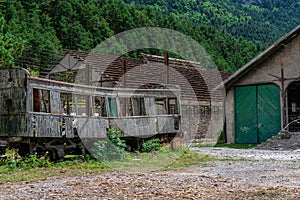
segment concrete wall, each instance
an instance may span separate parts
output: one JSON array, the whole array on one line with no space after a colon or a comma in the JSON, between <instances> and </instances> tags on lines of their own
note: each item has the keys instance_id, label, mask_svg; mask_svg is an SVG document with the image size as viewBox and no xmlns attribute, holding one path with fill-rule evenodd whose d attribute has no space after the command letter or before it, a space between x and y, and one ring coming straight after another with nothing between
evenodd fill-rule
<instances>
[{"instance_id":1,"label":"concrete wall","mask_svg":"<svg viewBox=\"0 0 300 200\"><path fill-rule=\"evenodd\" d=\"M225 107L226 125L227 143L234 143L234 132L235 134L234 125L234 90L235 86L248 85L254 85L268 83L273 83L277 85L281 88L281 84L279 80L273 76L281 77L280 62L280 55L283 55L284 61L284 74L285 78L290 79L290 78L295 79L300 77L300 37L299 35L288 43L281 51L274 54L261 63L256 67L258 70L254 69L241 78L233 85L227 88L226 94L227 92ZM286 80L284 83L284 89L286 89L293 80ZM274 75L275 76L268 75L267 73ZM281 104L282 107L282 101Z\"/></svg>"}]
</instances>

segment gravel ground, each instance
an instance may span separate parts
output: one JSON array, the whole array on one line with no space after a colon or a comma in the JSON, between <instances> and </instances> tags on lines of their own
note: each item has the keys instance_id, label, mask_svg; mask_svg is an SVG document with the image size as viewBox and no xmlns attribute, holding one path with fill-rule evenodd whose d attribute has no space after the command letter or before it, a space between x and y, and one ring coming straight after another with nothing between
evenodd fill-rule
<instances>
[{"instance_id":1,"label":"gravel ground","mask_svg":"<svg viewBox=\"0 0 300 200\"><path fill-rule=\"evenodd\" d=\"M299 151L277 151L255 150L242 150L219 148L194 148L196 152L209 154L216 157L228 159L224 161L213 161L208 163L203 167L198 166L190 168L167 171L145 172L108 172L100 175L77 177L63 177L59 176L46 178L48 179L44 181L30 182L5 183L0 185L0 199L257 199L300 199L300 174Z\"/></svg>"},{"instance_id":2,"label":"gravel ground","mask_svg":"<svg viewBox=\"0 0 300 200\"><path fill-rule=\"evenodd\" d=\"M273 160L292 161L300 161L300 149L294 150L273 150L251 149L244 149L222 148L214 148L206 147L208 148L202 147L204 148L191 148L191 150L204 154L208 154L214 157L220 158L237 159L258 160Z\"/></svg>"},{"instance_id":3,"label":"gravel ground","mask_svg":"<svg viewBox=\"0 0 300 200\"><path fill-rule=\"evenodd\" d=\"M204 154L208 154L214 157L228 159L227 162L220 161L216 162L214 166L205 168L198 168L198 170L209 175L217 174L229 178L235 179L235 184L249 184L265 186L295 187L300 189L300 150L286 151L263 150L253 149L241 149L219 148L195 148L194 151Z\"/></svg>"}]
</instances>

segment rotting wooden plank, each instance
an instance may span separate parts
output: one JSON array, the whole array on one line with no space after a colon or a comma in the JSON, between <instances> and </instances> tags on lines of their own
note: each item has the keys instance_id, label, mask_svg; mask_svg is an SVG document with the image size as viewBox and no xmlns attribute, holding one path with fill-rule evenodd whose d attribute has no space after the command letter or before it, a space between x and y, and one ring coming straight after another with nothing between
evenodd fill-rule
<instances>
[{"instance_id":1,"label":"rotting wooden plank","mask_svg":"<svg viewBox=\"0 0 300 200\"><path fill-rule=\"evenodd\" d=\"M59 137L63 136L62 121L63 116L55 116L48 114L49 115L36 113L32 113L27 115L28 129L27 134L29 135L27 136L44 137ZM68 135L72 135L72 133L65 133ZM72 131L72 129L67 129L67 131Z\"/></svg>"},{"instance_id":2,"label":"rotting wooden plank","mask_svg":"<svg viewBox=\"0 0 300 200\"><path fill-rule=\"evenodd\" d=\"M80 137L81 138L93 138L97 139L106 138L107 136L106 131L109 127L109 123L107 119L101 118L93 118L81 117L77 117L74 119L76 122L76 123L78 134Z\"/></svg>"},{"instance_id":3,"label":"rotting wooden plank","mask_svg":"<svg viewBox=\"0 0 300 200\"><path fill-rule=\"evenodd\" d=\"M146 116L148 117L139 117L121 118L123 119L118 118L114 119L110 119L110 126L115 129L122 130L124 138L125 137L145 137L145 136L149 137L154 135L157 134L156 125L156 117L152 117Z\"/></svg>"},{"instance_id":4,"label":"rotting wooden plank","mask_svg":"<svg viewBox=\"0 0 300 200\"><path fill-rule=\"evenodd\" d=\"M158 125L158 132L161 133L172 133L176 132L174 125L174 120L173 116L159 116L157 117Z\"/></svg>"}]
</instances>

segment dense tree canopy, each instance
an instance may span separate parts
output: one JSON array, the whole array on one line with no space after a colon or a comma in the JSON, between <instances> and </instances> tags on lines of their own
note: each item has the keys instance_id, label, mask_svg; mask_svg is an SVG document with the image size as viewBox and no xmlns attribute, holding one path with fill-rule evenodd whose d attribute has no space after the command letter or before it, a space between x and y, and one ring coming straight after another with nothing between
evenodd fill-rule
<instances>
[{"instance_id":1,"label":"dense tree canopy","mask_svg":"<svg viewBox=\"0 0 300 200\"><path fill-rule=\"evenodd\" d=\"M12 66L14 64L15 58L19 57L23 50L24 46L24 42L21 38L17 37L10 33L5 33L4 31L4 27L5 21L3 17L1 17L0 20L0 68Z\"/></svg>"},{"instance_id":2,"label":"dense tree canopy","mask_svg":"<svg viewBox=\"0 0 300 200\"><path fill-rule=\"evenodd\" d=\"M196 24L201 24L212 25L224 34L231 34L237 37L241 37L248 40L259 42L265 45L269 45L295 27L300 24L300 4L299 0L175 0L125 0L126 3L134 2L138 5L142 6L144 5L149 6L167 15L173 14L177 20L187 19Z\"/></svg>"},{"instance_id":3,"label":"dense tree canopy","mask_svg":"<svg viewBox=\"0 0 300 200\"><path fill-rule=\"evenodd\" d=\"M267 44L249 36L237 37L223 33L234 30L241 32L243 28L239 23L255 23L248 19L251 15L241 14L236 17L227 11L235 3L241 3L237 0L231 2L227 8L217 0L206 1L194 0L171 1L163 0L156 3L147 0L140 0L135 2L118 0L78 0L74 1L68 0L24 0L15 0L0 3L1 33L0 38L2 67L13 63L24 67L47 68L52 68L62 56L63 49L71 49L83 51L89 51L106 39L118 33L135 28L144 27L157 27L166 28L178 31L192 38L201 44L210 54L220 70L233 72L259 53ZM148 49L144 49L129 53L125 56L137 57L140 52L161 54L164 50ZM249 4L243 4L246 9L263 9L263 5ZM247 31L256 37L259 32ZM173 9L166 14L166 7ZM198 6L192 12L191 5ZM209 17L219 20L204 20ZM223 29L215 29L223 25Z\"/></svg>"}]
</instances>

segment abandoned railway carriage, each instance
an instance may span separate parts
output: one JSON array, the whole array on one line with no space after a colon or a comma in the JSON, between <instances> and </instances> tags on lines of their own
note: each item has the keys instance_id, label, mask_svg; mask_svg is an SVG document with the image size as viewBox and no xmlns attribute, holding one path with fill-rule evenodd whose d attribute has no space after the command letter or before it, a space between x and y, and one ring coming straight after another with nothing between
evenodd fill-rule
<instances>
[{"instance_id":1,"label":"abandoned railway carriage","mask_svg":"<svg viewBox=\"0 0 300 200\"><path fill-rule=\"evenodd\" d=\"M107 137L106 133L108 128L113 128L121 130L125 139L133 138L137 139L142 138L148 138L156 135L173 137L180 132L180 89L175 85L159 86L145 89L111 88L106 88L75 84L33 77L30 77L28 71L22 68L0 69L0 144L2 148L2 155L5 147L14 147L19 149L20 155L24 155L28 153L35 153L42 154L48 151L52 159L59 159L64 157L66 153L85 153L85 148L82 143L82 139L101 139Z\"/></svg>"}]
</instances>

